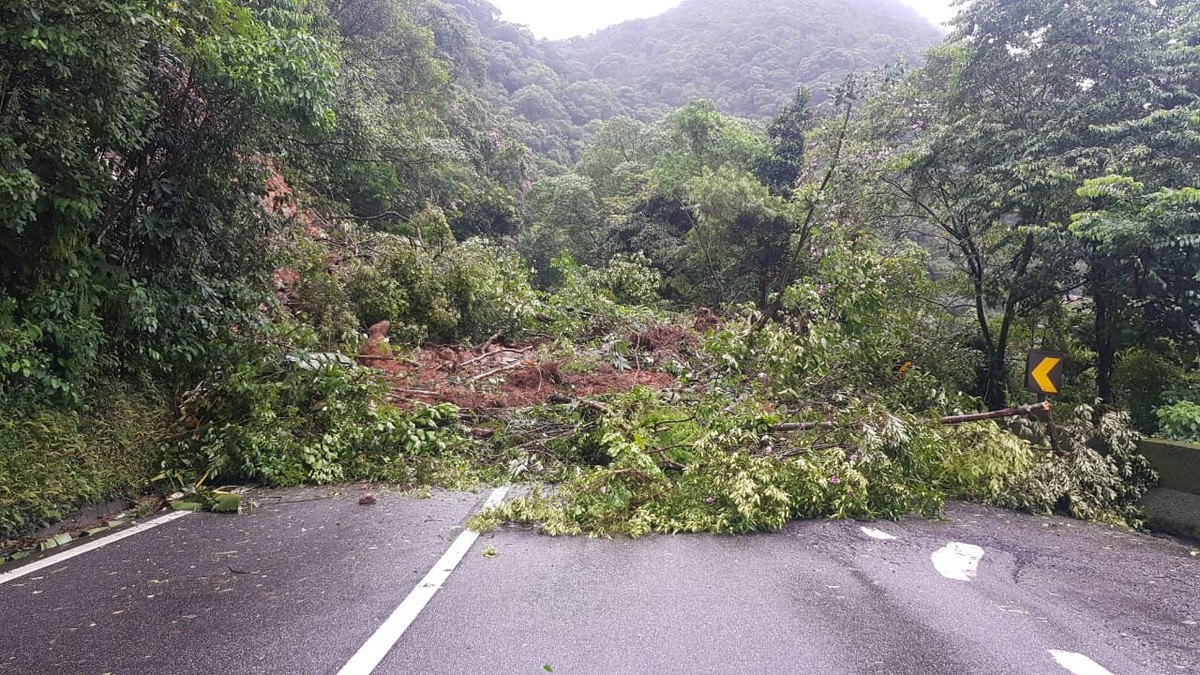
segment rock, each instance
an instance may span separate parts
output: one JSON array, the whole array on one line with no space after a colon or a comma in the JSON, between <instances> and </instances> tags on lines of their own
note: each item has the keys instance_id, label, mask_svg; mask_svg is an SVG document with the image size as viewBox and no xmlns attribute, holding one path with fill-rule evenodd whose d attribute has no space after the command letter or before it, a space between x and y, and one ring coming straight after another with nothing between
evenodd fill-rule
<instances>
[{"instance_id":1,"label":"rock","mask_svg":"<svg viewBox=\"0 0 1200 675\"><path fill-rule=\"evenodd\" d=\"M390 321L382 321L368 328L368 340L360 352L360 361L373 361L382 358L390 358L392 354L388 339L388 334L390 330Z\"/></svg>"}]
</instances>

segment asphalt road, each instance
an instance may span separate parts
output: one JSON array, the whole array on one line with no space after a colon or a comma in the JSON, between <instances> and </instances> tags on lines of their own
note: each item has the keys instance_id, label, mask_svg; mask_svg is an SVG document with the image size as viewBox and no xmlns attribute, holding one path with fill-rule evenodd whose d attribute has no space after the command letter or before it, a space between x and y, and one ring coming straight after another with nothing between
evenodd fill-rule
<instances>
[{"instance_id":1,"label":"asphalt road","mask_svg":"<svg viewBox=\"0 0 1200 675\"><path fill-rule=\"evenodd\" d=\"M384 640L376 673L847 673L935 675L977 673L1200 674L1200 560L1186 544L1101 526L952 504L946 521L911 520L894 523L807 522L794 524L779 533L740 537L664 536L636 540L554 539L511 527L472 540L461 527L488 495L437 493L430 499L381 494L375 506L358 505L359 491L333 496L313 490L269 494L252 516L188 515L17 577L0 568L0 674L335 674ZM423 609L405 598L434 593ZM443 556L456 548L467 551L460 564Z\"/></svg>"}]
</instances>

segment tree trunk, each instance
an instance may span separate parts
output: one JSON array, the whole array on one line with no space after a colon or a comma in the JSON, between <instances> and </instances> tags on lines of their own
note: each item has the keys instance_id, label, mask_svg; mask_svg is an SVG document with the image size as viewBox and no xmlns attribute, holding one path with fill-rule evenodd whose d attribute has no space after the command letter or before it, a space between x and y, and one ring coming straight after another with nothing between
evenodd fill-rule
<instances>
[{"instance_id":1,"label":"tree trunk","mask_svg":"<svg viewBox=\"0 0 1200 675\"><path fill-rule=\"evenodd\" d=\"M1114 314L1112 310L1112 299L1104 289L1098 287L1093 290L1095 310L1094 330L1095 334L1095 348L1097 353L1096 374L1096 381L1099 397L1104 404L1115 404L1112 382L1113 371L1115 366L1116 348L1114 336Z\"/></svg>"},{"instance_id":2,"label":"tree trunk","mask_svg":"<svg viewBox=\"0 0 1200 675\"><path fill-rule=\"evenodd\" d=\"M1001 410L1008 406L1008 386L1006 360L1007 347L1018 307L1022 300L1019 289L1021 279L1025 276L1034 252L1035 242L1033 234L1027 234L1022 249L1015 262L1015 272L1005 305L1004 314L999 334L995 338L988 370L988 388L984 399L991 410Z\"/></svg>"},{"instance_id":3,"label":"tree trunk","mask_svg":"<svg viewBox=\"0 0 1200 675\"><path fill-rule=\"evenodd\" d=\"M984 401L990 411L997 411L1005 409L1008 404L1008 388L1006 358L1006 351L1004 347L999 347L990 359L985 374L985 382Z\"/></svg>"}]
</instances>

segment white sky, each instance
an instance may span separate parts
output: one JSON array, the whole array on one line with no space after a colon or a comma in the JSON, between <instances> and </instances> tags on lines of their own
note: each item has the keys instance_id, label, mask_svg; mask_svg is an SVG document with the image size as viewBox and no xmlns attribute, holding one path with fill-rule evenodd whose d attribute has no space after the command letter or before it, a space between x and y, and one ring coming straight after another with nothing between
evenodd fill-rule
<instances>
[{"instance_id":1,"label":"white sky","mask_svg":"<svg viewBox=\"0 0 1200 675\"><path fill-rule=\"evenodd\" d=\"M657 15L679 4L680 0L489 0L500 9L505 20L528 26L536 36L556 39L588 34L605 27L629 20ZM948 20L954 13L950 0L901 0L938 25Z\"/></svg>"}]
</instances>

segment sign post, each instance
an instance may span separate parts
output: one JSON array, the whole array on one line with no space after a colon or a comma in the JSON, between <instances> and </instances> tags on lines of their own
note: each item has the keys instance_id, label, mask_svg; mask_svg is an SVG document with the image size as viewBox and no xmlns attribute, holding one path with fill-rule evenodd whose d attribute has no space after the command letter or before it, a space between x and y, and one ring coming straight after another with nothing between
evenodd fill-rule
<instances>
[{"instance_id":1,"label":"sign post","mask_svg":"<svg viewBox=\"0 0 1200 675\"><path fill-rule=\"evenodd\" d=\"M1028 390L1039 395L1039 399L1044 402L1048 400L1049 396L1061 393L1063 386L1063 371L1064 355L1057 353L1045 351L1031 351L1027 358L1025 385ZM1044 420L1047 425L1047 434L1054 452L1061 456L1065 454L1059 441L1057 428L1048 409Z\"/></svg>"},{"instance_id":2,"label":"sign post","mask_svg":"<svg viewBox=\"0 0 1200 675\"><path fill-rule=\"evenodd\" d=\"M1063 387L1063 355L1044 351L1031 351L1028 355L1026 372L1025 385L1028 390L1043 397L1059 394Z\"/></svg>"}]
</instances>

